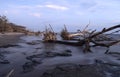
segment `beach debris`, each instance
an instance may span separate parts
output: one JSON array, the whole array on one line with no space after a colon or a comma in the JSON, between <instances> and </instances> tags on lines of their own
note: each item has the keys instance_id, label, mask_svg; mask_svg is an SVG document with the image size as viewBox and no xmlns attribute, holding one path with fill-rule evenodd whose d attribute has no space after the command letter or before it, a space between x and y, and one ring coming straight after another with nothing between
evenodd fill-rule
<instances>
[{"instance_id":1,"label":"beach debris","mask_svg":"<svg viewBox=\"0 0 120 77\"><path fill-rule=\"evenodd\" d=\"M91 41L94 45L95 46L100 46L107 47L107 49L105 53L108 53L110 46L114 45L120 42L120 40L109 41L108 43L103 42L108 40L105 40L102 42L95 41L94 38L100 35L115 29L120 28L120 25L116 25L114 26L113 26L109 28L105 29L107 28L103 28L102 31L98 32L96 32L92 31L88 37L85 37L84 41L86 42L84 44L87 46L85 47L86 51L92 51L90 49L91 45L90 47L90 43ZM86 44L87 44L88 45L86 45Z\"/></svg>"},{"instance_id":2,"label":"beach debris","mask_svg":"<svg viewBox=\"0 0 120 77\"><path fill-rule=\"evenodd\" d=\"M61 34L60 34L63 40L70 40L69 33L66 27L66 25L64 25L64 29L62 29Z\"/></svg>"},{"instance_id":3,"label":"beach debris","mask_svg":"<svg viewBox=\"0 0 120 77\"><path fill-rule=\"evenodd\" d=\"M49 23L50 28L47 28L47 26L45 31L43 40L46 41L51 41L52 40L53 41L57 39L56 36L56 34L50 24Z\"/></svg>"},{"instance_id":4,"label":"beach debris","mask_svg":"<svg viewBox=\"0 0 120 77\"><path fill-rule=\"evenodd\" d=\"M79 31L79 33L72 34L68 32L68 31L65 25L64 24L64 28L61 32L61 38L62 36L63 40L60 40L48 41L46 42L56 43L65 44L69 45L82 46L84 47L83 52L86 52L84 53L88 52L92 52L91 49L91 47L102 46L102 47L106 47L107 49L105 53L107 54L109 52L109 48L114 45L120 42L120 40L118 39L116 40L108 36L107 35L106 33L110 31L115 30L120 28L120 25L116 25L108 28L103 28L101 31L97 32L95 31L97 30L89 31L91 30L87 30L87 29L89 25L89 24L85 27L86 28L82 30L84 31ZM63 41L64 40L72 40L72 38L76 37L75 36L79 36L78 35L82 38L76 39L77 42ZM116 30L118 31L112 32L112 34L120 31L120 30ZM45 36L50 37L48 35ZM92 42L93 45L91 45ZM106 41L108 42L105 42Z\"/></svg>"},{"instance_id":5,"label":"beach debris","mask_svg":"<svg viewBox=\"0 0 120 77\"><path fill-rule=\"evenodd\" d=\"M14 69L12 69L7 75L6 77L10 77L14 71Z\"/></svg>"},{"instance_id":6,"label":"beach debris","mask_svg":"<svg viewBox=\"0 0 120 77\"><path fill-rule=\"evenodd\" d=\"M84 31L79 30L75 33L69 33L66 27L66 25L64 25L64 29L62 29L61 34L61 38L62 36L63 40L73 40L75 36L81 36L83 38L87 35L89 34L89 30L87 30L88 27L90 23L87 25L86 26L83 30Z\"/></svg>"}]
</instances>

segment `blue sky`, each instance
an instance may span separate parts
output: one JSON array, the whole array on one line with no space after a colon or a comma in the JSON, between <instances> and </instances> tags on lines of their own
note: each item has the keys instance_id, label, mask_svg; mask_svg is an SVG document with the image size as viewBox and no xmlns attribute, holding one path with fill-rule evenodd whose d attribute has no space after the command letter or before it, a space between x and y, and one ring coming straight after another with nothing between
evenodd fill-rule
<instances>
[{"instance_id":1,"label":"blue sky","mask_svg":"<svg viewBox=\"0 0 120 77\"><path fill-rule=\"evenodd\" d=\"M66 24L68 29L72 31L76 31L75 30L84 28L89 22L90 21L89 29L101 29L104 27L109 27L118 24L120 24L120 0L0 0L0 14L2 15L6 15L8 18L10 22L14 22L14 23L26 26L28 29L33 30L41 30L45 29L45 25L51 24L53 27L55 31L60 31L64 24Z\"/></svg>"}]
</instances>

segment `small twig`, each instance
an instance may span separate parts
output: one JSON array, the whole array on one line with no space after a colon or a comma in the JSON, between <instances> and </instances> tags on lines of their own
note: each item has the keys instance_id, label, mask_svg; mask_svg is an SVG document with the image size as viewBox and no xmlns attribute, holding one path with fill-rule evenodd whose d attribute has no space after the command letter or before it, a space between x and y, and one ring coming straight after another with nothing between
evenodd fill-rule
<instances>
[{"instance_id":1,"label":"small twig","mask_svg":"<svg viewBox=\"0 0 120 77\"><path fill-rule=\"evenodd\" d=\"M84 31L87 29L90 24L90 20L89 22L83 30Z\"/></svg>"},{"instance_id":2,"label":"small twig","mask_svg":"<svg viewBox=\"0 0 120 77\"><path fill-rule=\"evenodd\" d=\"M64 23L64 29L67 31L66 25Z\"/></svg>"},{"instance_id":3,"label":"small twig","mask_svg":"<svg viewBox=\"0 0 120 77\"><path fill-rule=\"evenodd\" d=\"M54 33L55 33L51 25L49 24L50 27L53 32Z\"/></svg>"},{"instance_id":4,"label":"small twig","mask_svg":"<svg viewBox=\"0 0 120 77\"><path fill-rule=\"evenodd\" d=\"M7 75L6 77L10 77L10 76L14 71L14 69L12 69Z\"/></svg>"}]
</instances>

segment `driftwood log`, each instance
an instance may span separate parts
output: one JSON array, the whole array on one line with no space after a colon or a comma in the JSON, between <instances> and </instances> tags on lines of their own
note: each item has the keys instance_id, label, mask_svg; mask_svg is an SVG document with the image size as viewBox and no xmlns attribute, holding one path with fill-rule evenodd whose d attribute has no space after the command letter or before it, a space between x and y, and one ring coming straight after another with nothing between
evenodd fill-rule
<instances>
[{"instance_id":1,"label":"driftwood log","mask_svg":"<svg viewBox=\"0 0 120 77\"><path fill-rule=\"evenodd\" d=\"M116 44L120 42L120 40L115 40L111 42L110 40L108 43L107 43L95 41L94 38L95 38L100 35L102 35L107 32L117 29L119 29L120 27L120 25L115 25L117 26L112 26L112 27L105 29L107 28L105 28L99 32L96 32L96 30L89 32L89 36L88 33L86 37L85 34L83 35L84 39L80 40L76 40L79 42L75 42L63 41L53 40L49 40L46 42L53 43L57 43L69 45L79 46L83 46L84 48L84 50L82 51L87 52L92 52L90 48L93 47L98 46L107 47L108 48L106 52L104 53L108 53L109 49L109 47ZM89 44L91 43L95 44L92 46ZM119 32L120 30L116 31Z\"/></svg>"}]
</instances>

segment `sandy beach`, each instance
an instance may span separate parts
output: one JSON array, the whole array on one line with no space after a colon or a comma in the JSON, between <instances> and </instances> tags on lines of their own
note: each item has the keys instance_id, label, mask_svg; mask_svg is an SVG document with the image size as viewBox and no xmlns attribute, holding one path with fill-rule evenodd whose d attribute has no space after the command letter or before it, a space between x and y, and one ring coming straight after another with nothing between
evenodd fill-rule
<instances>
[{"instance_id":1,"label":"sandy beach","mask_svg":"<svg viewBox=\"0 0 120 77\"><path fill-rule=\"evenodd\" d=\"M19 37L23 34L1 34L0 36L0 40L1 46L10 44L14 44L17 46L13 46L5 47L0 48L0 77L6 77L9 73L12 69L13 70L12 75L11 73L10 77L120 77L120 53L120 47L119 49L120 44L115 45L110 48L110 52L114 52L114 54L105 54L106 48L102 47L96 47L92 48L93 53L83 53L83 51L82 47L76 46L65 45L61 44L43 43L40 38L42 37L40 36L25 36ZM120 38L120 35L114 35L114 38ZM24 42L19 42L22 40L24 40Z\"/></svg>"},{"instance_id":2,"label":"sandy beach","mask_svg":"<svg viewBox=\"0 0 120 77\"><path fill-rule=\"evenodd\" d=\"M120 0L0 0L0 77L120 77L120 6Z\"/></svg>"},{"instance_id":3,"label":"sandy beach","mask_svg":"<svg viewBox=\"0 0 120 77\"><path fill-rule=\"evenodd\" d=\"M10 44L15 44L19 42L20 41L20 37L25 34L21 33L7 33L1 34L0 32L0 46L4 46Z\"/></svg>"}]
</instances>

